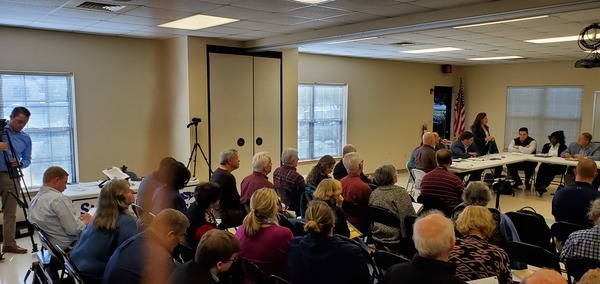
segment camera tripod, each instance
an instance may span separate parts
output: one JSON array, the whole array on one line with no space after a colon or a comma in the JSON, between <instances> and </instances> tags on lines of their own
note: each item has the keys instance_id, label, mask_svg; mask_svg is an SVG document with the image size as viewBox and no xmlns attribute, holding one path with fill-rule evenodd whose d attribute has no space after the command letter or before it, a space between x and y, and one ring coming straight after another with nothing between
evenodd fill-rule
<instances>
[{"instance_id":1,"label":"camera tripod","mask_svg":"<svg viewBox=\"0 0 600 284\"><path fill-rule=\"evenodd\" d=\"M4 137L6 137L7 151L3 151L3 155L8 174L13 184L13 189L8 192L14 197L19 207L21 207L26 221L27 221L28 211L29 207L28 202L28 197L30 203L31 198L27 187L24 178L21 168L22 164L18 160L15 149L8 132L5 128L6 120L2 119L0 122L0 142L4 142ZM30 236L30 240L32 244L32 252L37 252L38 249L33 236L33 226L27 222L28 231L31 232ZM7 201L3 199L2 204L2 210L3 212ZM19 179L21 179L23 185L21 188ZM18 196L20 191L21 198Z\"/></svg>"},{"instance_id":2,"label":"camera tripod","mask_svg":"<svg viewBox=\"0 0 600 284\"><path fill-rule=\"evenodd\" d=\"M192 120L187 126L187 128L189 128L193 125L194 126L195 140L186 168L190 169L189 168L193 157L193 167L192 178L195 178L197 162L197 158L198 150L200 151L208 167L209 171L209 175L210 177L213 173L210 164L201 146L198 142L198 123L202 121L201 120L200 118L192 118Z\"/></svg>"}]
</instances>

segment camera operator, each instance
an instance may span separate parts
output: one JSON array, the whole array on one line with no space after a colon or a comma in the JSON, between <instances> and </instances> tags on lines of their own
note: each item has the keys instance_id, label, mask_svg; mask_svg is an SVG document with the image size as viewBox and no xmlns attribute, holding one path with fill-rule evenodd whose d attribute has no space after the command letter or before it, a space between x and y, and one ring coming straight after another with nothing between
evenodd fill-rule
<instances>
[{"instance_id":1,"label":"camera operator","mask_svg":"<svg viewBox=\"0 0 600 284\"><path fill-rule=\"evenodd\" d=\"M22 254L27 253L27 249L19 247L16 243L15 237L16 231L16 219L17 201L14 195L18 196L20 192L21 186L18 177L13 181L8 172L7 163L0 160L0 191L2 199L3 223L3 244L2 253L15 253ZM10 137L15 153L12 153L6 135L2 135L2 142L0 142L0 151L8 152L8 157L10 160L11 166L16 168L20 167L25 168L29 166L31 161L32 141L28 134L22 131L28 122L31 114L27 108L23 107L15 107L10 115L10 119L4 129L4 130Z\"/></svg>"}]
</instances>

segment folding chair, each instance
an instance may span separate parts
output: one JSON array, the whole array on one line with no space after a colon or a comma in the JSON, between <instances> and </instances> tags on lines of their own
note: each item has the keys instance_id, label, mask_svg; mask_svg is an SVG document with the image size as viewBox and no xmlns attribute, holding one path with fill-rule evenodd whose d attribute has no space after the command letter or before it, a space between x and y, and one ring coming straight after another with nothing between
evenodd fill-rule
<instances>
[{"instance_id":1,"label":"folding chair","mask_svg":"<svg viewBox=\"0 0 600 284\"><path fill-rule=\"evenodd\" d=\"M412 195L413 197L416 193L418 196L420 193L420 185L422 180L426 173L424 171L417 169L412 169L412 173L414 180L414 190ZM417 193L416 191L418 191L418 194Z\"/></svg>"},{"instance_id":2,"label":"folding chair","mask_svg":"<svg viewBox=\"0 0 600 284\"><path fill-rule=\"evenodd\" d=\"M600 268L600 260L581 258L574 258L572 259L568 259L565 265L569 282L570 283L574 283L578 282L583 275L590 269ZM573 282L571 278L573 278Z\"/></svg>"},{"instance_id":3,"label":"folding chair","mask_svg":"<svg viewBox=\"0 0 600 284\"><path fill-rule=\"evenodd\" d=\"M64 252L60 246L56 245L56 249L59 253L63 260L65 268L70 277L72 277L75 283L76 284L85 284L85 282L79 271L68 255Z\"/></svg>"},{"instance_id":4,"label":"folding chair","mask_svg":"<svg viewBox=\"0 0 600 284\"><path fill-rule=\"evenodd\" d=\"M557 252L560 253L564 244L568 238L570 234L576 231L580 230L587 229L587 227L577 224L562 221L558 221L553 224L550 229L555 243Z\"/></svg>"},{"instance_id":5,"label":"folding chair","mask_svg":"<svg viewBox=\"0 0 600 284\"><path fill-rule=\"evenodd\" d=\"M56 245L52 244L47 235L38 225L34 223L33 225L35 229L38 233L38 236L42 245L42 249L40 250L40 254L38 254L38 258L40 258L40 265L43 265L42 269L46 278L49 283L53 283L58 282L64 279L67 273L64 266L64 261L60 253L56 248ZM49 262L43 263L46 258L45 253L48 253L50 256Z\"/></svg>"},{"instance_id":6,"label":"folding chair","mask_svg":"<svg viewBox=\"0 0 600 284\"><path fill-rule=\"evenodd\" d=\"M558 257L553 253L541 247L534 245L526 243L520 242L507 242L505 249L511 261L517 261L526 263L537 267L554 269L560 273L561 271Z\"/></svg>"},{"instance_id":7,"label":"folding chair","mask_svg":"<svg viewBox=\"0 0 600 284\"><path fill-rule=\"evenodd\" d=\"M380 275L378 270L376 269L376 265L374 261L373 256L369 251L368 247L363 243L362 244L357 241L354 240L344 236L339 235L335 235L344 241L354 245L358 247L361 251L368 265L370 265L373 269L373 274L371 275L371 279L370 283L374 283L374 279L378 279L380 282L382 278L383 280L383 275Z\"/></svg>"},{"instance_id":8,"label":"folding chair","mask_svg":"<svg viewBox=\"0 0 600 284\"><path fill-rule=\"evenodd\" d=\"M371 227L373 227L375 223L378 223L401 230L401 220L394 214L387 209L375 206L370 206L369 208L371 219ZM384 243L378 242L373 239L374 244L379 248L398 252L399 248L397 243L392 245Z\"/></svg>"},{"instance_id":9,"label":"folding chair","mask_svg":"<svg viewBox=\"0 0 600 284\"><path fill-rule=\"evenodd\" d=\"M409 162L406 162L406 167L408 174L408 179L406 188L408 193L412 196L414 194L413 187L414 189L415 179L411 168L409 168ZM411 185L412 183L412 187Z\"/></svg>"},{"instance_id":10,"label":"folding chair","mask_svg":"<svg viewBox=\"0 0 600 284\"><path fill-rule=\"evenodd\" d=\"M451 211L446 204L442 201L434 197L430 196L419 195L418 199L417 197L417 202L423 204L423 207L422 212L425 212L431 210L438 210L443 212L446 216L450 216L451 215Z\"/></svg>"},{"instance_id":11,"label":"folding chair","mask_svg":"<svg viewBox=\"0 0 600 284\"><path fill-rule=\"evenodd\" d=\"M241 269L243 275L244 283L248 283L263 284L269 283L269 276L256 264L251 261L242 258L238 258L237 262Z\"/></svg>"},{"instance_id":12,"label":"folding chair","mask_svg":"<svg viewBox=\"0 0 600 284\"><path fill-rule=\"evenodd\" d=\"M271 284L289 284L292 283L276 275L270 275L268 278L268 282Z\"/></svg>"},{"instance_id":13,"label":"folding chair","mask_svg":"<svg viewBox=\"0 0 600 284\"><path fill-rule=\"evenodd\" d=\"M544 217L534 212L521 211L522 212L507 212L506 214L512 221L517 231L522 242L541 247L553 253L556 253L556 248L552 241L552 235Z\"/></svg>"},{"instance_id":14,"label":"folding chair","mask_svg":"<svg viewBox=\"0 0 600 284\"><path fill-rule=\"evenodd\" d=\"M373 257L376 267L374 268L378 270L379 275L384 276L387 269L396 264L402 263L410 261L410 260L400 255L387 251L382 250L378 250L374 253Z\"/></svg>"}]
</instances>

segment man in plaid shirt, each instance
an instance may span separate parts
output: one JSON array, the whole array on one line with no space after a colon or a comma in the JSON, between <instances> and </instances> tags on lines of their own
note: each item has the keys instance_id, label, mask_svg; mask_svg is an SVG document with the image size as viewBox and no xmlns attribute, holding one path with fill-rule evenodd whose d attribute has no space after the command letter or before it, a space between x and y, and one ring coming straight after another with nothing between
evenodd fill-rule
<instances>
[{"instance_id":1,"label":"man in plaid shirt","mask_svg":"<svg viewBox=\"0 0 600 284\"><path fill-rule=\"evenodd\" d=\"M303 176L298 173L296 169L298 162L298 150L293 148L287 148L282 153L282 166L276 169L273 175L275 188L283 203L287 205L289 210L294 211L299 214L300 195L305 191L306 184Z\"/></svg>"},{"instance_id":2,"label":"man in plaid shirt","mask_svg":"<svg viewBox=\"0 0 600 284\"><path fill-rule=\"evenodd\" d=\"M595 226L589 229L581 230L571 233L571 234L566 241L560 256L561 261L565 261L572 258L584 258L600 260L600 199L596 199L592 204L588 214L588 217L594 222Z\"/></svg>"}]
</instances>

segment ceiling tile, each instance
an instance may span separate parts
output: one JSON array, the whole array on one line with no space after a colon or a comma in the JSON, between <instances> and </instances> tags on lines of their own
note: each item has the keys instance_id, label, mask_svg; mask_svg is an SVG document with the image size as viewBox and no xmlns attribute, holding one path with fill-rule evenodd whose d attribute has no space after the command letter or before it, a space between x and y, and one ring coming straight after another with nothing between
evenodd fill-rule
<instances>
[{"instance_id":1,"label":"ceiling tile","mask_svg":"<svg viewBox=\"0 0 600 284\"><path fill-rule=\"evenodd\" d=\"M237 28L241 28L251 30L261 30L280 27L280 25L256 22L252 21L243 20L224 25L222 26Z\"/></svg>"},{"instance_id":2,"label":"ceiling tile","mask_svg":"<svg viewBox=\"0 0 600 284\"><path fill-rule=\"evenodd\" d=\"M243 1L232 3L231 6L242 8L252 9L257 10L271 12L280 12L287 11L307 6L306 4L302 4L297 2L278 0L279 1L265 0L243 0Z\"/></svg>"},{"instance_id":3,"label":"ceiling tile","mask_svg":"<svg viewBox=\"0 0 600 284\"><path fill-rule=\"evenodd\" d=\"M215 16L226 17L236 19L247 19L260 18L273 13L264 11L260 11L252 9L245 9L237 7L225 6L205 12L202 14Z\"/></svg>"},{"instance_id":4,"label":"ceiling tile","mask_svg":"<svg viewBox=\"0 0 600 284\"><path fill-rule=\"evenodd\" d=\"M233 35L244 34L250 32L251 30L237 28L221 26L215 26L217 27L206 28L201 31L215 33L219 33L227 35Z\"/></svg>"},{"instance_id":5,"label":"ceiling tile","mask_svg":"<svg viewBox=\"0 0 600 284\"><path fill-rule=\"evenodd\" d=\"M350 13L350 11L343 10L324 7L314 6L307 6L300 8L285 12L286 16L287 15L299 16L314 19L321 19L338 16Z\"/></svg>"},{"instance_id":6,"label":"ceiling tile","mask_svg":"<svg viewBox=\"0 0 600 284\"><path fill-rule=\"evenodd\" d=\"M454 0L450 1L444 0L418 0L420 1L411 2L411 4L438 10L440 9L449 8L459 7L469 5L484 3L493 1L495 0Z\"/></svg>"},{"instance_id":7,"label":"ceiling tile","mask_svg":"<svg viewBox=\"0 0 600 284\"><path fill-rule=\"evenodd\" d=\"M348 24L353 23L357 23L374 20L381 19L385 18L382 16L371 14L366 13L352 12L354 13L349 13L338 16L331 17L327 18L327 20L341 23L346 23Z\"/></svg>"},{"instance_id":8,"label":"ceiling tile","mask_svg":"<svg viewBox=\"0 0 600 284\"><path fill-rule=\"evenodd\" d=\"M194 13L162 9L157 8L143 7L139 7L134 9L127 12L126 15L144 17L149 17L168 20L175 20L185 18L194 15Z\"/></svg>"},{"instance_id":9,"label":"ceiling tile","mask_svg":"<svg viewBox=\"0 0 600 284\"><path fill-rule=\"evenodd\" d=\"M182 0L171 0L167 1L154 1L145 6L147 7L164 9L167 10L172 10L193 13L195 14L214 9L221 7L221 5L213 3L209 3L206 1Z\"/></svg>"},{"instance_id":10,"label":"ceiling tile","mask_svg":"<svg viewBox=\"0 0 600 284\"><path fill-rule=\"evenodd\" d=\"M289 25L293 25L297 24L311 20L311 19L307 18L303 18L294 16L289 16L282 14L271 14L263 17L257 18L253 20L255 21L274 24Z\"/></svg>"},{"instance_id":11,"label":"ceiling tile","mask_svg":"<svg viewBox=\"0 0 600 284\"><path fill-rule=\"evenodd\" d=\"M65 31L74 31L79 30L85 27L86 26L82 26L71 24L50 23L46 22L33 22L28 25L28 27L36 28L51 29Z\"/></svg>"},{"instance_id":12,"label":"ceiling tile","mask_svg":"<svg viewBox=\"0 0 600 284\"><path fill-rule=\"evenodd\" d=\"M408 4L399 4L395 5L388 6L372 9L364 10L363 12L376 15L390 17L396 17L402 15L432 11L434 9Z\"/></svg>"},{"instance_id":13,"label":"ceiling tile","mask_svg":"<svg viewBox=\"0 0 600 284\"><path fill-rule=\"evenodd\" d=\"M390 6L398 4L398 2L391 0L346 0L342 1L335 1L322 4L324 6L342 9L353 11L362 11L371 9L375 9L386 6Z\"/></svg>"},{"instance_id":14,"label":"ceiling tile","mask_svg":"<svg viewBox=\"0 0 600 284\"><path fill-rule=\"evenodd\" d=\"M0 1L0 11L9 11L22 12L38 14L47 14L56 9L56 7L30 4L17 3L11 2Z\"/></svg>"},{"instance_id":15,"label":"ceiling tile","mask_svg":"<svg viewBox=\"0 0 600 284\"><path fill-rule=\"evenodd\" d=\"M82 9L66 8L62 8L54 11L49 15L64 17L73 18L79 18L93 20L107 20L118 16L117 14L106 12L101 12Z\"/></svg>"},{"instance_id":16,"label":"ceiling tile","mask_svg":"<svg viewBox=\"0 0 600 284\"><path fill-rule=\"evenodd\" d=\"M105 28L119 30L130 30L128 31L140 30L148 27L148 25L129 24L123 23L117 23L104 21L94 25L94 27Z\"/></svg>"}]
</instances>

